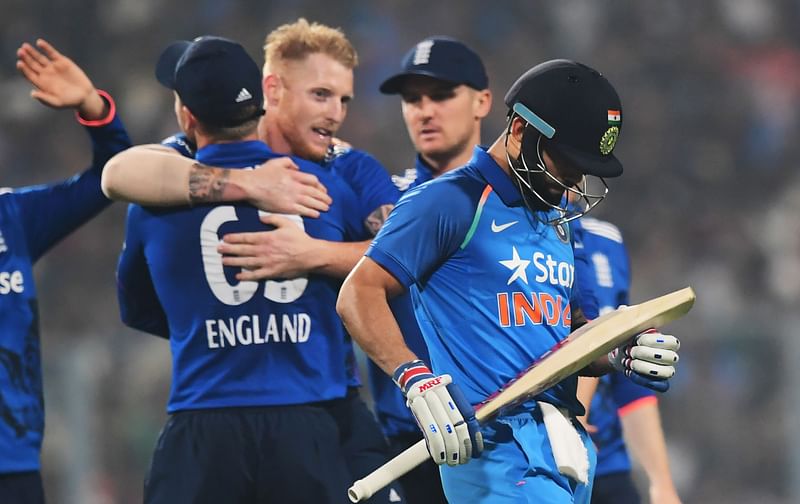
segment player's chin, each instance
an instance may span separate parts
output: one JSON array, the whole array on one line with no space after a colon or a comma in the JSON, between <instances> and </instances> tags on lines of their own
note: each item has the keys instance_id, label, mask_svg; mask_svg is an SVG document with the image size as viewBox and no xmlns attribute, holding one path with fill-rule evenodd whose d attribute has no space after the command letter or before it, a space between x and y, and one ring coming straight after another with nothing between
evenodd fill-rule
<instances>
[{"instance_id":1,"label":"player's chin","mask_svg":"<svg viewBox=\"0 0 800 504\"><path fill-rule=\"evenodd\" d=\"M313 142L310 142L305 145L303 151L300 156L306 159L316 162L320 162L324 160L327 154L330 142L327 143L317 141Z\"/></svg>"}]
</instances>

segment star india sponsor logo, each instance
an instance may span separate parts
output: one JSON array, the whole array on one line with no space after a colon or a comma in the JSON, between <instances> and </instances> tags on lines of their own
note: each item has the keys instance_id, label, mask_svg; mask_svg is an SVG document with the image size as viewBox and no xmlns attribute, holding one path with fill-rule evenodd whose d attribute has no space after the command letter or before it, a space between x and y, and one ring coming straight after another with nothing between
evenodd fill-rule
<instances>
[{"instance_id":1,"label":"star india sponsor logo","mask_svg":"<svg viewBox=\"0 0 800 504\"><path fill-rule=\"evenodd\" d=\"M537 292L527 289L525 291L497 292L498 322L501 327L523 326L528 324L571 327L571 310L569 299L561 295L542 291ZM521 257L516 247L512 246L511 259L497 261L511 272L506 285L529 285L530 280L539 284L556 286L571 290L574 280L574 265L569 262L556 260L549 254L537 251L532 254L531 259ZM528 276L528 267L532 264L536 273L532 280Z\"/></svg>"}]
</instances>

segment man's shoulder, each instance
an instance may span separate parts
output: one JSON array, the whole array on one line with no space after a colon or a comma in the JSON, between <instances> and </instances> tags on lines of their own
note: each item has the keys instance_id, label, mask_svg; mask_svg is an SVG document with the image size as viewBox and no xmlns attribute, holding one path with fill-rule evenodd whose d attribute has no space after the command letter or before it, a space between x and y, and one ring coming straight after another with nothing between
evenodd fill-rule
<instances>
[{"instance_id":1,"label":"man's shoulder","mask_svg":"<svg viewBox=\"0 0 800 504\"><path fill-rule=\"evenodd\" d=\"M478 205L482 194L487 185L485 181L461 168L442 175L405 191L400 201L408 204L414 201L418 207L423 202L429 202L425 206L437 209L437 213L454 214L460 214Z\"/></svg>"},{"instance_id":2,"label":"man's shoulder","mask_svg":"<svg viewBox=\"0 0 800 504\"><path fill-rule=\"evenodd\" d=\"M612 241L623 245L623 238L620 229L615 225L610 222L591 217L582 217L579 224L583 229L585 233Z\"/></svg>"},{"instance_id":3,"label":"man's shoulder","mask_svg":"<svg viewBox=\"0 0 800 504\"><path fill-rule=\"evenodd\" d=\"M333 145L329 150L322 164L331 168L335 171L340 171L357 168L362 169L368 168L385 170L382 164L373 156L367 152L348 145Z\"/></svg>"}]
</instances>

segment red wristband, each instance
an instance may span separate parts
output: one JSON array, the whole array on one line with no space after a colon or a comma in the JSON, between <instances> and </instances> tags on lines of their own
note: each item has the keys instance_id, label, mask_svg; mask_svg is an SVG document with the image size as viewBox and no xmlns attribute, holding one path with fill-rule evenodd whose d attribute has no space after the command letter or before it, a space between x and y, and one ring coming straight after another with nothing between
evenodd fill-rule
<instances>
[{"instance_id":1,"label":"red wristband","mask_svg":"<svg viewBox=\"0 0 800 504\"><path fill-rule=\"evenodd\" d=\"M98 89L97 92L101 97L109 106L109 111L105 118L94 120L88 120L81 117L78 111L76 111L76 118L79 123L85 126L96 127L104 126L112 122L116 113L116 106L112 97L105 91Z\"/></svg>"}]
</instances>

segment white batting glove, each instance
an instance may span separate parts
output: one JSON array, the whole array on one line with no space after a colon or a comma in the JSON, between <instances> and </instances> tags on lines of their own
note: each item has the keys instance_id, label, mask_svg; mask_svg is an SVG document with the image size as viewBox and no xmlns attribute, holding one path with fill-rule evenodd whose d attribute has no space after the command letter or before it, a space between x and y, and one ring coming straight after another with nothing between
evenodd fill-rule
<instances>
[{"instance_id":1,"label":"white batting glove","mask_svg":"<svg viewBox=\"0 0 800 504\"><path fill-rule=\"evenodd\" d=\"M434 461L440 465L445 463L452 466L466 463L473 457L478 457L483 449L483 439L472 407L466 400L458 387L453 383L450 375L435 376L421 360L415 360L399 366L393 375L394 382L400 387L407 399L407 403L424 435L428 449Z\"/></svg>"},{"instance_id":2,"label":"white batting glove","mask_svg":"<svg viewBox=\"0 0 800 504\"><path fill-rule=\"evenodd\" d=\"M608 354L609 361L614 369L624 374L637 384L650 388L659 392L665 392L669 387L669 379L675 374L675 365L679 359L677 352L681 346L679 340L675 336L662 334L657 329L651 329L636 336L623 345Z\"/></svg>"}]
</instances>

